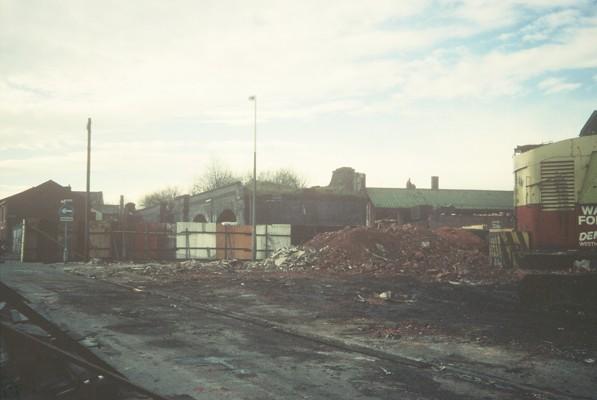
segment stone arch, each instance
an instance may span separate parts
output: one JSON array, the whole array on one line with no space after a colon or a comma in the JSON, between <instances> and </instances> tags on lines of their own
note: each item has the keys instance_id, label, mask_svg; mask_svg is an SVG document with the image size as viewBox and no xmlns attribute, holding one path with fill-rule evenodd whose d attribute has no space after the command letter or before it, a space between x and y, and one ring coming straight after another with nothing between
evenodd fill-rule
<instances>
[{"instance_id":1,"label":"stone arch","mask_svg":"<svg viewBox=\"0 0 597 400\"><path fill-rule=\"evenodd\" d=\"M229 209L226 209L222 211L218 217L216 222L218 223L229 222L236 222L237 220L236 216L233 211Z\"/></svg>"},{"instance_id":2,"label":"stone arch","mask_svg":"<svg viewBox=\"0 0 597 400\"><path fill-rule=\"evenodd\" d=\"M193 218L193 222L199 222L206 223L207 221L207 220L204 214L198 214Z\"/></svg>"}]
</instances>

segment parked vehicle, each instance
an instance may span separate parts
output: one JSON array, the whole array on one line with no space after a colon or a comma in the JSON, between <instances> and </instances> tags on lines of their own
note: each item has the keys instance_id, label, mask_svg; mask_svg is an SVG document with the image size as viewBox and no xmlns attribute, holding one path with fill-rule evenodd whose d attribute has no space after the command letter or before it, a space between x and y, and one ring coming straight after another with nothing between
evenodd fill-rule
<instances>
[{"instance_id":1,"label":"parked vehicle","mask_svg":"<svg viewBox=\"0 0 597 400\"><path fill-rule=\"evenodd\" d=\"M541 270L563 270L570 273L536 273L528 275L523 281L521 295L523 301L531 303L546 301L551 304L588 304L597 305L597 275L592 268L597 262L597 112L595 110L577 137L547 144L517 146L515 150L514 167L515 188L514 193L516 234L524 233L529 240L515 250L518 266L524 269Z\"/></svg>"}]
</instances>

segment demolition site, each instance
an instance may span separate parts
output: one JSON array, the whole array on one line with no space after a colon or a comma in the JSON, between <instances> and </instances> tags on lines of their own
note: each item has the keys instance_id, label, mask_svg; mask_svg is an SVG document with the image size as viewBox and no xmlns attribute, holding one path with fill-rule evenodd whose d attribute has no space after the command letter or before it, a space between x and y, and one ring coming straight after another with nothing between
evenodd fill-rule
<instances>
[{"instance_id":1,"label":"demolition site","mask_svg":"<svg viewBox=\"0 0 597 400\"><path fill-rule=\"evenodd\" d=\"M288 399L597 399L597 259L593 209L597 209L597 112L593 113L577 137L547 144L518 146L514 151L513 191L443 189L436 175L428 188L417 188L410 180L401 188L368 187L365 174L346 166L335 170L328 186L293 189L261 182L236 182L196 194L184 194L142 209L132 203L104 204L102 191L77 191L50 180L0 200L0 233L4 252L0 263L1 399Z\"/></svg>"}]
</instances>

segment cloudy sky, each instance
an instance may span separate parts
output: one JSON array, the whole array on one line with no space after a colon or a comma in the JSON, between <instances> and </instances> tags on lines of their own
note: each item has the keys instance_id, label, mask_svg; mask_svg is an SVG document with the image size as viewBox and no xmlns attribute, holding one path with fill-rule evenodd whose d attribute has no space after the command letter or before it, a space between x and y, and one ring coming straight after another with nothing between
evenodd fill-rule
<instances>
[{"instance_id":1,"label":"cloudy sky","mask_svg":"<svg viewBox=\"0 0 597 400\"><path fill-rule=\"evenodd\" d=\"M50 179L82 190L85 185L86 117L93 117L92 190L103 190L108 201L116 201L120 193L135 202L143 193L173 184L186 189L211 159L218 159L240 173L251 170L253 105L247 99L255 93L258 100L258 168L290 167L302 172L310 185L327 185L333 169L346 165L366 173L369 186L402 187L409 176L418 187L429 187L430 175L439 175L442 188L511 189L512 149L519 144L553 141L575 136L597 104L597 2L560 0L368 1L58 1L0 0L0 198Z\"/></svg>"}]
</instances>

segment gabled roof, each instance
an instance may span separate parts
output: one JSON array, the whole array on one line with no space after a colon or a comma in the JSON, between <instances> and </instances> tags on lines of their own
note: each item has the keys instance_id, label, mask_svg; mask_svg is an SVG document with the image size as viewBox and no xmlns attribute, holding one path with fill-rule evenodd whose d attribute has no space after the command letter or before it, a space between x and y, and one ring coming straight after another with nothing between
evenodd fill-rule
<instances>
[{"instance_id":1,"label":"gabled roof","mask_svg":"<svg viewBox=\"0 0 597 400\"><path fill-rule=\"evenodd\" d=\"M374 207L381 208L408 208L418 206L431 206L435 208L453 207L457 209L480 210L501 210L513 208L513 191L489 190L428 189L383 188L367 188L367 194Z\"/></svg>"},{"instance_id":2,"label":"gabled roof","mask_svg":"<svg viewBox=\"0 0 597 400\"><path fill-rule=\"evenodd\" d=\"M30 188L23 191L6 197L0 200L0 202L14 198L18 196L32 192L37 191L43 190L49 188L53 188L61 190L70 191L69 187L62 186L54 181L52 180L48 180L36 186Z\"/></svg>"}]
</instances>

